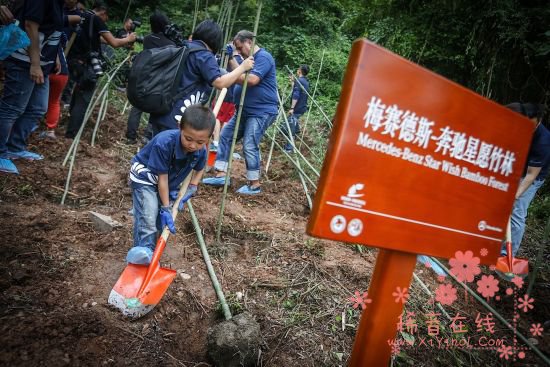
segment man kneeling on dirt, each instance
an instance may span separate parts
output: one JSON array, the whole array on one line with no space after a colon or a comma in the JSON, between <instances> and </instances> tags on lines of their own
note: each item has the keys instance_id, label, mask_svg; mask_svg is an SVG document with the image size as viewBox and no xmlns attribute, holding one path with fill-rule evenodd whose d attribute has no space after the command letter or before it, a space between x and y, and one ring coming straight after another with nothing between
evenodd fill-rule
<instances>
[{"instance_id":1,"label":"man kneeling on dirt","mask_svg":"<svg viewBox=\"0 0 550 367\"><path fill-rule=\"evenodd\" d=\"M150 264L158 236L164 227L168 226L171 233L175 233L175 228L171 212L171 203L176 200L178 193L178 188L190 172L194 171L188 188L181 200L178 209L183 211L184 203L196 193L198 184L202 178L207 156L205 145L209 140L215 125L215 116L209 108L196 104L188 107L182 115L180 129L166 130L158 134L133 158L130 173L133 201L134 229L133 228L134 241L133 246L127 254L127 262L135 264Z\"/></svg>"}]
</instances>

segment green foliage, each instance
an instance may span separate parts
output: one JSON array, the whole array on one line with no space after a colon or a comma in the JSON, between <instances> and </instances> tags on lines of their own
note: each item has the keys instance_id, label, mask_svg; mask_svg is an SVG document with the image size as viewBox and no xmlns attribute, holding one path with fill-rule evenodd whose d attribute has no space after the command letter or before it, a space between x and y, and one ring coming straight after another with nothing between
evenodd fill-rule
<instances>
[{"instance_id":1,"label":"green foliage","mask_svg":"<svg viewBox=\"0 0 550 367\"><path fill-rule=\"evenodd\" d=\"M550 94L545 87L550 85L550 65L548 59L550 52L550 32L546 24L550 16L550 8L544 0L521 1L517 0L486 1L468 0L369 0L362 2L347 0L314 0L310 2L298 2L294 0L264 0L258 34L258 43L270 51L276 59L279 74L286 75L285 64L294 71L302 62L311 65L310 81L314 84L323 53L324 57L317 97L322 105L332 114L340 94L342 79L352 41L359 37L366 37L402 56L501 103L507 103L517 100L524 101L547 102ZM182 26L185 34L190 34L195 14L195 1L167 0L133 0L130 5L128 14L133 17L140 17L144 24L139 33L146 34L149 14L156 9L165 11L173 21ZM241 0L235 22L230 28L232 35L241 29L253 29L257 6L257 0ZM199 1L198 22L208 17L218 19L226 1L221 0ZM112 24L120 25L130 3L122 0L110 0Z\"/></svg>"}]
</instances>

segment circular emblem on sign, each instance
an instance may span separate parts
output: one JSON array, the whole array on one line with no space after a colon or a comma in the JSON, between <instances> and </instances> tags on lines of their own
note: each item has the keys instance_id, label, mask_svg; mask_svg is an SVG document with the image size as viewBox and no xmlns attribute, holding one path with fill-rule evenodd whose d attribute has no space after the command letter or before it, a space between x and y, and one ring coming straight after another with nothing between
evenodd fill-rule
<instances>
[{"instance_id":1,"label":"circular emblem on sign","mask_svg":"<svg viewBox=\"0 0 550 367\"><path fill-rule=\"evenodd\" d=\"M487 229L487 223L484 221L480 221L478 225L478 229L481 231L485 231L483 230Z\"/></svg>"},{"instance_id":2,"label":"circular emblem on sign","mask_svg":"<svg viewBox=\"0 0 550 367\"><path fill-rule=\"evenodd\" d=\"M337 215L332 218L330 225L331 231L337 234L341 233L345 230L346 226L346 218L341 215Z\"/></svg>"},{"instance_id":3,"label":"circular emblem on sign","mask_svg":"<svg viewBox=\"0 0 550 367\"><path fill-rule=\"evenodd\" d=\"M347 227L348 234L354 237L360 235L363 229L363 224L361 220L359 219L352 219L349 223Z\"/></svg>"}]
</instances>

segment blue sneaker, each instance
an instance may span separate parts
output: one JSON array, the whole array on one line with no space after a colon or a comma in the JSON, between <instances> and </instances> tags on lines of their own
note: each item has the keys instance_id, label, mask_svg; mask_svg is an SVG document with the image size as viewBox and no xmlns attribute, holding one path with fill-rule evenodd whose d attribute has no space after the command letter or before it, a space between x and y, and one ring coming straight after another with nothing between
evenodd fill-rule
<instances>
[{"instance_id":1,"label":"blue sneaker","mask_svg":"<svg viewBox=\"0 0 550 367\"><path fill-rule=\"evenodd\" d=\"M4 172L8 173L19 174L17 167L15 165L10 159L0 158L0 172Z\"/></svg>"},{"instance_id":2,"label":"blue sneaker","mask_svg":"<svg viewBox=\"0 0 550 367\"><path fill-rule=\"evenodd\" d=\"M261 187L252 188L252 187L248 185L244 185L236 191L238 193L248 195L255 195L261 193Z\"/></svg>"},{"instance_id":3,"label":"blue sneaker","mask_svg":"<svg viewBox=\"0 0 550 367\"><path fill-rule=\"evenodd\" d=\"M131 248L128 252L126 259L128 263L145 265L149 265L152 259L153 254L153 250L148 247L135 246Z\"/></svg>"},{"instance_id":4,"label":"blue sneaker","mask_svg":"<svg viewBox=\"0 0 550 367\"><path fill-rule=\"evenodd\" d=\"M28 151L24 150L23 151L15 152L8 151L5 156L10 159L18 159L20 158L28 160L41 160L45 158L42 155Z\"/></svg>"},{"instance_id":5,"label":"blue sneaker","mask_svg":"<svg viewBox=\"0 0 550 367\"><path fill-rule=\"evenodd\" d=\"M203 184L215 186L224 186L225 182L225 176L221 177L214 177L204 178L202 181Z\"/></svg>"}]
</instances>

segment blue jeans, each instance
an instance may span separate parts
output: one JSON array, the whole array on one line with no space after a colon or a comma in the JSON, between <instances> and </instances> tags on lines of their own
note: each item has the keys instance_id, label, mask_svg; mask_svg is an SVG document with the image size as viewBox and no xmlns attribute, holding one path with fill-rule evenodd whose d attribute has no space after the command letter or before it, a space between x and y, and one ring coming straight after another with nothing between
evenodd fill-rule
<instances>
[{"instance_id":1,"label":"blue jeans","mask_svg":"<svg viewBox=\"0 0 550 367\"><path fill-rule=\"evenodd\" d=\"M27 140L31 133L38 124L40 118L44 116L47 110L48 104L49 81L46 74L44 84L37 84L31 80L29 74L30 66L23 63L17 63L8 59L3 61L6 69L3 97L0 101L0 157L4 157L7 151L18 152L26 150L27 146Z\"/></svg>"},{"instance_id":2,"label":"blue jeans","mask_svg":"<svg viewBox=\"0 0 550 367\"><path fill-rule=\"evenodd\" d=\"M269 126L274 122L277 115L264 115L260 117L249 117L240 123L236 140L243 139L243 150L247 171L247 180L259 180L260 176L260 152L259 147L262 137ZM227 168L232 140L236 122L236 113L227 124L223 128L220 134L219 144L214 168L219 171L226 172Z\"/></svg>"},{"instance_id":3,"label":"blue jeans","mask_svg":"<svg viewBox=\"0 0 550 367\"><path fill-rule=\"evenodd\" d=\"M526 220L529 206L537 191L543 184L545 180L535 180L520 197L515 200L511 217L511 228L512 252L514 256L518 253L525 230ZM506 248L504 244L501 250L502 255L506 255Z\"/></svg>"},{"instance_id":4,"label":"blue jeans","mask_svg":"<svg viewBox=\"0 0 550 367\"><path fill-rule=\"evenodd\" d=\"M148 247L154 251L158 237L158 233L161 232L159 216L159 208L160 199L159 199L157 186L139 184L131 181L133 204L134 225L133 232L134 239L133 246Z\"/></svg>"},{"instance_id":5,"label":"blue jeans","mask_svg":"<svg viewBox=\"0 0 550 367\"><path fill-rule=\"evenodd\" d=\"M292 114L288 119L288 123L290 127L290 130L294 139L295 140L296 135L300 132L299 120L302 115L303 114ZM285 121L283 119L282 122L282 130L285 136L289 137L290 139L288 132L288 128ZM287 142L284 147L284 148L288 150L292 149L292 145L288 142ZM296 143L294 140L295 145Z\"/></svg>"}]
</instances>

